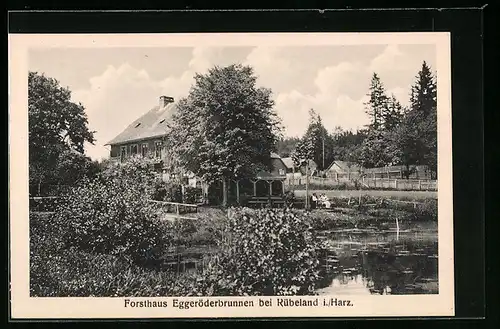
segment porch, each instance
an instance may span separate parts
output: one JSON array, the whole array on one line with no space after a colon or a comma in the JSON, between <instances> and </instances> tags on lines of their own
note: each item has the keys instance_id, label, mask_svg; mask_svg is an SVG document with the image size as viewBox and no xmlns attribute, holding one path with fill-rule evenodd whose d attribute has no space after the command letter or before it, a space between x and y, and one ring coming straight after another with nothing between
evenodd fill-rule
<instances>
[{"instance_id":1,"label":"porch","mask_svg":"<svg viewBox=\"0 0 500 329\"><path fill-rule=\"evenodd\" d=\"M236 180L230 180L227 185L228 190L227 197L227 205L238 205L264 207L265 206L283 206L284 204L285 184L286 176L257 176L251 179L248 178ZM209 204L215 204L219 205L223 203L223 182L217 182L209 186L208 191Z\"/></svg>"}]
</instances>

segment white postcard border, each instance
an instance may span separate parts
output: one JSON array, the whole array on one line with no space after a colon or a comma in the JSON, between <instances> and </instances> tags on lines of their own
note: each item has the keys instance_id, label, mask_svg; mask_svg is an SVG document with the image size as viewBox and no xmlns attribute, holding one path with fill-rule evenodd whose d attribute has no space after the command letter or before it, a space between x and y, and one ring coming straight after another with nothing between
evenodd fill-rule
<instances>
[{"instance_id":1,"label":"white postcard border","mask_svg":"<svg viewBox=\"0 0 500 329\"><path fill-rule=\"evenodd\" d=\"M451 89L450 34L446 32L434 33L246 33L192 34L38 34L9 34L9 158L10 243L11 315L13 319L30 318L171 318L266 317L364 317L397 316L454 316L453 213L451 129ZM225 308L221 307L200 307L185 309L172 307L173 300L201 300L197 297L129 298L130 301L167 301L170 306L163 308L124 307L126 298L38 298L29 296L29 221L28 198L28 133L27 98L28 50L35 48L58 47L179 47L208 46L315 46L341 44L348 45L371 44L435 44L437 49L438 109L438 211L439 295L338 296L290 297L295 300L319 298L320 303L325 299L352 300L352 307L278 307L276 303L279 297L260 297L261 300L273 299L273 307L259 307L259 297L210 297L211 300L245 300L254 302L254 307Z\"/></svg>"}]
</instances>

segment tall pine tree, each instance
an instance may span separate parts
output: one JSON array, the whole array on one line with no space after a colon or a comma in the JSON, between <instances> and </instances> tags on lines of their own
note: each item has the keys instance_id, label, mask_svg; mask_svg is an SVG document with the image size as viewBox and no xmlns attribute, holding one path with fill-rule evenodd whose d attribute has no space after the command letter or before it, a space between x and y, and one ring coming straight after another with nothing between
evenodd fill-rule
<instances>
[{"instance_id":1,"label":"tall pine tree","mask_svg":"<svg viewBox=\"0 0 500 329\"><path fill-rule=\"evenodd\" d=\"M434 176L437 177L437 85L436 80L432 73L430 68L424 60L421 70L416 77L416 81L412 87L410 111L409 115L412 116L417 124L417 133L423 141L421 156L421 163L429 166L430 169Z\"/></svg>"},{"instance_id":2,"label":"tall pine tree","mask_svg":"<svg viewBox=\"0 0 500 329\"><path fill-rule=\"evenodd\" d=\"M386 94L386 91L379 77L376 73L373 73L369 90L370 90L368 96L371 98L365 104L366 109L365 110L371 119L370 128L376 130L382 129L384 124L384 117L387 111L389 99Z\"/></svg>"},{"instance_id":3,"label":"tall pine tree","mask_svg":"<svg viewBox=\"0 0 500 329\"><path fill-rule=\"evenodd\" d=\"M374 73L371 80L370 86L369 101L365 103L366 108L366 112L369 116L371 121L368 127L367 136L360 148L359 152L356 152L359 162L365 167L379 167L392 164L394 159L393 153L390 144L389 133L397 124L399 120L399 114L401 110L401 106L394 97L391 98L387 96L385 88L378 75Z\"/></svg>"}]
</instances>

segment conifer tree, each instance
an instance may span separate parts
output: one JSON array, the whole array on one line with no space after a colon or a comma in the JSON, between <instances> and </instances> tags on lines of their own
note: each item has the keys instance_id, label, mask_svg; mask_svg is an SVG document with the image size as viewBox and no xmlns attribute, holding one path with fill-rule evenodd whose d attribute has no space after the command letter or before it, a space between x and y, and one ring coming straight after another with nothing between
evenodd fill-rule
<instances>
[{"instance_id":1,"label":"conifer tree","mask_svg":"<svg viewBox=\"0 0 500 329\"><path fill-rule=\"evenodd\" d=\"M371 121L370 125L370 129L378 130L383 128L384 122L384 115L387 111L389 98L387 97L385 88L382 83L379 77L376 73L373 73L369 90L370 90L368 96L371 98L365 104L365 111L369 116Z\"/></svg>"},{"instance_id":2,"label":"conifer tree","mask_svg":"<svg viewBox=\"0 0 500 329\"><path fill-rule=\"evenodd\" d=\"M417 131L418 135L422 140L421 163L429 166L434 175L437 175L437 86L435 78L432 73L430 68L424 60L421 69L416 77L416 81L412 87L410 111L409 115L413 117L417 125Z\"/></svg>"}]
</instances>

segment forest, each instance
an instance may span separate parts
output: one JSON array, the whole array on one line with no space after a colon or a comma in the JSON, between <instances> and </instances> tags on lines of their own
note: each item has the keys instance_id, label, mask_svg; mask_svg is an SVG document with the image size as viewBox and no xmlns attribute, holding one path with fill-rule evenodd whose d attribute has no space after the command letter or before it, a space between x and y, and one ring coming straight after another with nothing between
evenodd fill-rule
<instances>
[{"instance_id":1,"label":"forest","mask_svg":"<svg viewBox=\"0 0 500 329\"><path fill-rule=\"evenodd\" d=\"M319 170L325 170L334 160L339 160L359 164L366 168L400 165L404 166L408 176L416 165L425 165L429 167L433 178L437 179L437 89L436 78L428 65L424 60L412 86L408 107L402 106L400 101L393 94L389 95L381 79L377 73L373 73L370 83L368 95L369 99L364 105L366 113L370 119L370 123L362 129L356 131L346 130L338 125L332 132L326 129L320 115L312 108L309 113L309 126L302 137L285 137L280 139L277 144L277 152L281 157L309 158L315 161Z\"/></svg>"}]
</instances>

